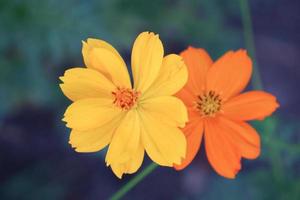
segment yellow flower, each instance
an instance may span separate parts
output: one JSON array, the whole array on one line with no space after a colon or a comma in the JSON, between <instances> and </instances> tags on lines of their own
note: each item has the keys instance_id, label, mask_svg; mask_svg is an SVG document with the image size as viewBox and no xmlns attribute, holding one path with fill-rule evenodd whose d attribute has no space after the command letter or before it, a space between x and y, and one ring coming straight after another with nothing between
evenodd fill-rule
<instances>
[{"instance_id":1,"label":"yellow flower","mask_svg":"<svg viewBox=\"0 0 300 200\"><path fill-rule=\"evenodd\" d=\"M173 54L163 57L164 51L162 43L156 34L143 31L137 38L133 46L131 60L133 79L134 85L131 84L129 75L124 61L117 51L109 44L101 40L89 39L83 43L82 52L86 68L73 68L66 71L64 76L59 78L64 82L60 86L64 94L74 102L66 110L63 121L67 122L66 126L72 129L69 142L77 152L96 152L109 145L105 160L107 164L120 179L124 173L135 173L142 164L145 150L153 161L160 165L171 167L175 164L180 164L186 153L186 140L184 135L178 127L184 127L187 120L187 111L182 101L173 95L183 87L187 80L187 69L181 57Z\"/></svg>"}]
</instances>

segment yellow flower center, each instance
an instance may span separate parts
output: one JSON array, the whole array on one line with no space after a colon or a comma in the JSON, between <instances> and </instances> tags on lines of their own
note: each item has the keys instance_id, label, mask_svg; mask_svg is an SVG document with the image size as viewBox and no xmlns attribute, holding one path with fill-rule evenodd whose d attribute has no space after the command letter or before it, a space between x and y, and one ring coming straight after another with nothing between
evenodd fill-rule
<instances>
[{"instance_id":1,"label":"yellow flower center","mask_svg":"<svg viewBox=\"0 0 300 200\"><path fill-rule=\"evenodd\" d=\"M204 92L200 95L197 96L197 98L196 107L200 113L204 116L208 116L210 117L215 116L215 114L219 111L220 111L222 103L222 100L218 94L213 91L208 91L210 92Z\"/></svg>"},{"instance_id":2,"label":"yellow flower center","mask_svg":"<svg viewBox=\"0 0 300 200\"><path fill-rule=\"evenodd\" d=\"M112 92L114 99L113 103L118 107L124 110L128 110L132 108L136 103L139 96L140 96L140 92L138 92L130 88L119 88L119 87L115 90L117 91Z\"/></svg>"}]
</instances>

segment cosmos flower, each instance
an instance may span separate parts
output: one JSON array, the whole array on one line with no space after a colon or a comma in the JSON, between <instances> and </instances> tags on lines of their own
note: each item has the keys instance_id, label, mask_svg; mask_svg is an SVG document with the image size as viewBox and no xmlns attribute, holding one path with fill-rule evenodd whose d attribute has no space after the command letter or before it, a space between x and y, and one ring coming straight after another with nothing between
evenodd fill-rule
<instances>
[{"instance_id":1,"label":"cosmos flower","mask_svg":"<svg viewBox=\"0 0 300 200\"><path fill-rule=\"evenodd\" d=\"M109 44L101 40L89 39L83 43L82 52L86 68L73 68L66 71L64 76L60 78L63 82L60 86L64 94L73 102L66 110L63 121L67 122L66 126L72 129L69 142L77 152L97 152L109 145L105 159L107 166L111 166L114 173L121 179L123 173L133 173L137 171L142 163L145 151L151 159L159 165L171 167L175 164L180 164L182 159L186 154L186 139L179 127L184 127L187 120L187 111L185 106L179 98L172 96L182 88L187 80L187 69L181 57L173 54L163 57L164 53L163 45L158 36L153 33L143 32L136 39L133 46L131 60L133 80L132 84L124 61L116 50Z\"/></svg>"},{"instance_id":2,"label":"cosmos flower","mask_svg":"<svg viewBox=\"0 0 300 200\"><path fill-rule=\"evenodd\" d=\"M193 160L199 149L203 138L205 141L205 149L208 160L216 172L220 175L229 178L234 178L241 168L241 158L254 159L258 157L260 153L260 138L256 130L249 125L246 121L253 120L261 120L267 116L271 115L279 105L273 95L262 91L251 91L240 94L248 84L252 71L252 63L245 50L229 51L214 63L205 50L190 47L181 53L188 68L189 74L189 78L187 83L181 91L177 94L184 102L188 109L189 117L189 121L187 125L183 130L187 139L187 156L181 165L175 165L176 170L180 170L186 167Z\"/></svg>"}]
</instances>

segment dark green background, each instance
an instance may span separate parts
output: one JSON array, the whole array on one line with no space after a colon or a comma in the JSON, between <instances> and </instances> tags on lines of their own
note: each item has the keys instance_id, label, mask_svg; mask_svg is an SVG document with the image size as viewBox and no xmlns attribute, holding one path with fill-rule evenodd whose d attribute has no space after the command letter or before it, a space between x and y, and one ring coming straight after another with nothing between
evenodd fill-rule
<instances>
[{"instance_id":1,"label":"dark green background","mask_svg":"<svg viewBox=\"0 0 300 200\"><path fill-rule=\"evenodd\" d=\"M81 41L89 37L100 38L107 41L116 47L127 62L130 61L131 46L136 36L143 31L151 31L159 33L165 47L166 53L178 53L190 45L206 48L215 60L229 49L246 48L239 0L160 1L116 0L105 1L87 0L0 0L0 199L37 200L83 199L92 200L108 198L133 176L126 176L120 182L105 165L103 157L104 153L82 154L75 153L68 144L69 131L60 120L69 101L63 96L58 86L59 82L58 77L62 75L65 69L75 66L82 66ZM243 168L235 180L228 180L216 175L207 162L202 148L196 160L185 170L179 173L169 168L158 168L126 195L125 199L247 199L281 199L293 200L300 199L300 138L299 131L300 97L299 90L300 68L298 59L300 55L300 2L296 0L251 0L250 5L252 17L259 73L265 90L277 96L281 106L272 118L254 124L261 134L262 140L262 154L258 159L250 161L243 160ZM146 158L143 167L151 162Z\"/></svg>"}]
</instances>

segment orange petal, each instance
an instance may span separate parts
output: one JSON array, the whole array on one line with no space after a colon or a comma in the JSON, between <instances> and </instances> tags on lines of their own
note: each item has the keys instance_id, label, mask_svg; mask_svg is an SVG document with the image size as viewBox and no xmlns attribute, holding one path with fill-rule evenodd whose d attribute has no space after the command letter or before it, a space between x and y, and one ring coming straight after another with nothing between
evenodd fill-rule
<instances>
[{"instance_id":1,"label":"orange petal","mask_svg":"<svg viewBox=\"0 0 300 200\"><path fill-rule=\"evenodd\" d=\"M231 51L228 52L216 61L209 70L207 74L207 89L212 90L220 94L224 100L241 92L245 88L249 81L251 76L252 70L252 62L245 50L239 50L235 52Z\"/></svg>"},{"instance_id":2,"label":"orange petal","mask_svg":"<svg viewBox=\"0 0 300 200\"><path fill-rule=\"evenodd\" d=\"M204 133L205 141L205 146L207 157L211 165L218 174L227 178L234 178L237 173L241 168L240 160L241 158L237 150L224 135L225 131L221 129L220 123L214 119L210 119L205 121L205 135Z\"/></svg>"},{"instance_id":3,"label":"orange petal","mask_svg":"<svg viewBox=\"0 0 300 200\"><path fill-rule=\"evenodd\" d=\"M200 48L195 48L190 46L180 54L183 57L184 61L188 68L189 76L186 86L187 89L195 93L198 93L205 88L206 75L209 68L212 65L213 61L205 50Z\"/></svg>"},{"instance_id":4,"label":"orange petal","mask_svg":"<svg viewBox=\"0 0 300 200\"><path fill-rule=\"evenodd\" d=\"M190 122L201 119L201 116L199 112L193 107L189 107L187 108L188 112L188 116L189 122Z\"/></svg>"},{"instance_id":5,"label":"orange petal","mask_svg":"<svg viewBox=\"0 0 300 200\"><path fill-rule=\"evenodd\" d=\"M194 94L187 89L185 88L187 87L185 87L175 94L175 96L176 96L181 99L188 108L191 107L191 108L194 107L196 98L196 94Z\"/></svg>"},{"instance_id":6,"label":"orange petal","mask_svg":"<svg viewBox=\"0 0 300 200\"><path fill-rule=\"evenodd\" d=\"M223 105L222 109L225 115L230 118L238 120L249 120L262 119L272 114L279 106L279 105L276 101L276 97L268 93L261 91L250 91L252 92L247 92L239 95L231 99Z\"/></svg>"},{"instance_id":7,"label":"orange petal","mask_svg":"<svg viewBox=\"0 0 300 200\"><path fill-rule=\"evenodd\" d=\"M249 159L254 159L258 157L260 153L260 137L254 128L247 123L243 122L236 122L231 120L224 117L220 117L219 120L222 130L224 130L224 135L237 149L242 157Z\"/></svg>"},{"instance_id":8,"label":"orange petal","mask_svg":"<svg viewBox=\"0 0 300 200\"><path fill-rule=\"evenodd\" d=\"M191 122L187 124L187 125L183 130L184 134L186 135L187 141L187 150L185 159L183 159L181 164L179 165L174 165L174 168L177 170L181 170L183 169L190 164L199 150L202 139L203 131L203 121L201 120L195 120Z\"/></svg>"},{"instance_id":9,"label":"orange petal","mask_svg":"<svg viewBox=\"0 0 300 200\"><path fill-rule=\"evenodd\" d=\"M200 113L199 112L195 107L195 103L194 99L197 98L193 96L189 91L185 90L181 90L181 92L176 94L177 97L182 100L186 107L187 107L188 115L188 121L191 122L195 120L199 120L201 117Z\"/></svg>"}]
</instances>

